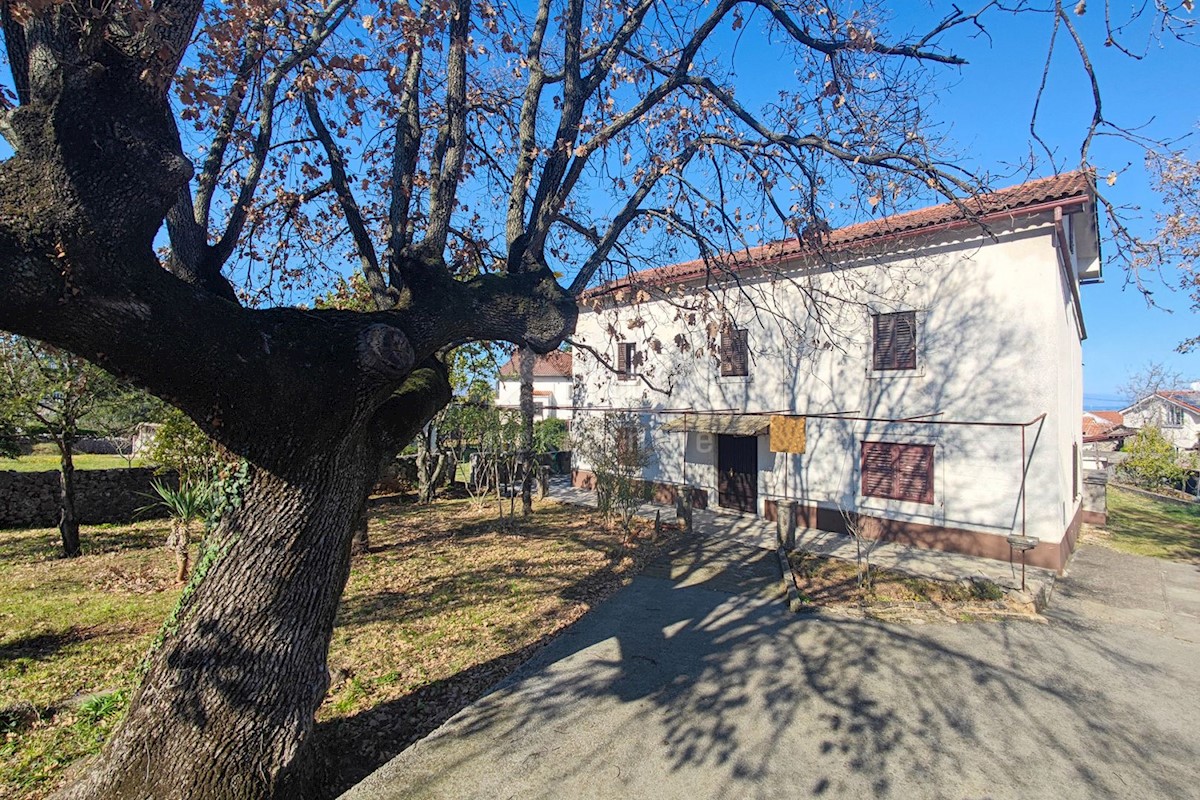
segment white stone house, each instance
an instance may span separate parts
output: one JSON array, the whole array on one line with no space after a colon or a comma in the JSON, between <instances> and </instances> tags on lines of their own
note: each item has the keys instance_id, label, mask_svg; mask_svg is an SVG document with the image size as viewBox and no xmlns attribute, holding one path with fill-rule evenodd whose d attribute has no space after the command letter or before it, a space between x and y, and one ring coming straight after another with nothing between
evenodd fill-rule
<instances>
[{"instance_id":1,"label":"white stone house","mask_svg":"<svg viewBox=\"0 0 1200 800\"><path fill-rule=\"evenodd\" d=\"M1140 399L1121 411L1125 426L1137 429L1150 426L1157 427L1168 441L1181 450L1200 449L1200 390L1162 390Z\"/></svg>"},{"instance_id":2,"label":"white stone house","mask_svg":"<svg viewBox=\"0 0 1200 800\"><path fill-rule=\"evenodd\" d=\"M573 394L573 382L572 353L560 350L534 357L532 386L535 409L535 421L552 418L569 421L572 416ZM520 375L515 351L511 358L500 368L497 390L497 407L509 409L519 409L520 399Z\"/></svg>"},{"instance_id":3,"label":"white stone house","mask_svg":"<svg viewBox=\"0 0 1200 800\"><path fill-rule=\"evenodd\" d=\"M689 486L696 503L770 518L789 507L801 527L845 531L851 523L868 536L1002 559L1010 558L1009 534L1038 537L1027 563L1061 570L1073 548L1081 520L1082 313L1078 285L1101 279L1094 196L1083 173L1073 173L1028 183L969 201L972 220L957 205L941 205L830 231L816 240L792 240L751 249L714 263L691 262L639 273L587 293L575 335L576 425L595 415L621 413L637 419L636 434L653 455L642 476L656 496L667 501ZM575 484L591 486L589 464L576 463Z\"/></svg>"}]
</instances>

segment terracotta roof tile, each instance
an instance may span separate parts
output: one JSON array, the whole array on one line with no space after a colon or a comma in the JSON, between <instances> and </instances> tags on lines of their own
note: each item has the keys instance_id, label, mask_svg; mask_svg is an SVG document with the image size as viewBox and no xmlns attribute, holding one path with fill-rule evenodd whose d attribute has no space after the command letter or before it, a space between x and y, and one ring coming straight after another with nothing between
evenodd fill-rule
<instances>
[{"instance_id":1,"label":"terracotta roof tile","mask_svg":"<svg viewBox=\"0 0 1200 800\"><path fill-rule=\"evenodd\" d=\"M1120 412L1108 411L1085 411L1082 420L1082 430L1085 440L1095 437L1100 437L1123 424L1123 417Z\"/></svg>"},{"instance_id":2,"label":"terracotta roof tile","mask_svg":"<svg viewBox=\"0 0 1200 800\"><path fill-rule=\"evenodd\" d=\"M739 251L726 268L736 270L768 262L775 262L810 253L849 250L881 239L913 236L938 226L949 224L969 224L968 214L981 219L994 219L1010 213L1014 216L1048 203L1090 197L1089 176L1083 171L1075 171L1028 182L991 193L964 199L961 204L947 203L839 228L829 232L818 247L799 239L783 240ZM710 267L703 259L690 261L639 272L588 291L585 295L603 294L633 283L659 285L672 283L703 275Z\"/></svg>"},{"instance_id":3,"label":"terracotta roof tile","mask_svg":"<svg viewBox=\"0 0 1200 800\"><path fill-rule=\"evenodd\" d=\"M543 355L536 356L533 367L533 374L534 378L555 377L573 377L573 358L571 353L558 350ZM499 374L501 378L516 378L520 374L515 352L505 364L500 367Z\"/></svg>"}]
</instances>

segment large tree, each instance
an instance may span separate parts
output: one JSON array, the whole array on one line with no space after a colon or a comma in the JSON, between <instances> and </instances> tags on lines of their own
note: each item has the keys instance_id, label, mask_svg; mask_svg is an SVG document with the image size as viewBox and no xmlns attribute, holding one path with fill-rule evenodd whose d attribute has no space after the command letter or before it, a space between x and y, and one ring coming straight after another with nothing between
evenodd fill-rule
<instances>
[{"instance_id":1,"label":"large tree","mask_svg":"<svg viewBox=\"0 0 1200 800\"><path fill-rule=\"evenodd\" d=\"M13 88L0 127L15 153L0 168L0 326L72 351L169 401L252 467L243 504L225 516L215 537L217 555L153 659L122 723L84 777L64 792L70 797L297 797L306 786L307 742L328 681L325 660L337 603L349 571L351 537L380 464L411 439L451 397L443 355L462 341L500 339L543 354L563 341L577 317L573 296L607 267L634 263L651 242L695 241L703 254L760 235L765 219L789 235L820 229L830 198L878 211L915 187L953 194L971 189L960 173L938 160L919 100L932 66L962 63L943 48L948 32L979 19L955 8L926 31L892 36L870 3L809 4L806 0L718 0L707 4L554 0L514 4L452 0L357 5L345 0L254 0L206 5L199 0L3 0L0 7ZM349 251L371 290L373 311L310 309L273 305ZM795 80L762 105L738 98L730 49L761 46L793 61ZM170 247L155 250L165 222Z\"/></svg>"}]
</instances>

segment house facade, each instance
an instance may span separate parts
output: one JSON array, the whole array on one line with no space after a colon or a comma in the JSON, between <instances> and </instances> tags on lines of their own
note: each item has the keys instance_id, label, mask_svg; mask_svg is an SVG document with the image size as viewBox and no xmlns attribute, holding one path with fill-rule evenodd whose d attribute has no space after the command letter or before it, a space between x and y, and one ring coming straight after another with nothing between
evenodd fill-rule
<instances>
[{"instance_id":1,"label":"house facade","mask_svg":"<svg viewBox=\"0 0 1200 800\"><path fill-rule=\"evenodd\" d=\"M571 353L563 351L554 351L543 355L535 356L532 373L533 398L535 407L535 421L553 418L569 421L572 416L573 394L573 358ZM501 408L520 409L520 374L517 356L515 352L500 369L497 390L497 406Z\"/></svg>"},{"instance_id":2,"label":"house facade","mask_svg":"<svg viewBox=\"0 0 1200 800\"><path fill-rule=\"evenodd\" d=\"M585 298L575 336L576 423L613 413L635 421L637 441L651 454L642 478L661 499L689 490L697 504L767 517L790 512L801 527L846 531L928 547L1008 560L1012 533L1038 538L1027 563L1061 570L1073 547L1081 516L1082 313L1078 286L1101 277L1094 201L1085 174L1071 173L973 199L970 220L957 205L942 205L746 251L713 263L692 262L640 273L592 291ZM589 464L576 463L575 484L591 485Z\"/></svg>"},{"instance_id":3,"label":"house facade","mask_svg":"<svg viewBox=\"0 0 1200 800\"><path fill-rule=\"evenodd\" d=\"M1157 427L1168 441L1181 450L1200 449L1200 390L1162 390L1142 398L1121 412L1125 425L1130 428Z\"/></svg>"}]
</instances>

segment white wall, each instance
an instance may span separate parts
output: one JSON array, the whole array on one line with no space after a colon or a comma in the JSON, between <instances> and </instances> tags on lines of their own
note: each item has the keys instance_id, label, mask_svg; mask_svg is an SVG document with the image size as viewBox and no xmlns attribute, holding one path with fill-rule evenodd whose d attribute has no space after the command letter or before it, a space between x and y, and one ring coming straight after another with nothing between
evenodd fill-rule
<instances>
[{"instance_id":1,"label":"white wall","mask_svg":"<svg viewBox=\"0 0 1200 800\"><path fill-rule=\"evenodd\" d=\"M1188 449L1194 447L1200 438L1200 416L1187 409L1177 406L1162 398L1153 396L1144 399L1123 412L1125 426L1139 428L1150 426L1158 427L1166 439L1179 449ZM1173 406L1180 409L1183 418L1181 425L1172 425L1169 421L1168 408Z\"/></svg>"},{"instance_id":2,"label":"white wall","mask_svg":"<svg viewBox=\"0 0 1200 800\"><path fill-rule=\"evenodd\" d=\"M648 383L671 392L666 396L638 380L618 380L580 347L574 355L580 402L600 408L703 409L845 415L890 419L927 415L944 422L1028 422L1046 413L1044 421L1028 428L1027 532L1048 542L1060 541L1079 504L1071 485L1071 444L1078 441L1082 399L1081 347L1070 294L1058 264L1050 216L1045 215L1015 228L993 228L998 244L972 235L904 240L910 251L862 256L849 268L780 271L684 292L674 288L666 298L582 312L575 337L616 361L609 326L649 356L641 371ZM915 522L1005 534L1020 528L1021 431L1013 427L856 422L809 417L807 453L800 455L770 454L765 436L760 439L760 500L780 496L848 507ZM934 444L935 449L935 504L927 505L861 497L860 449L863 439ZM915 309L918 317L918 369L902 373L873 373L870 369L870 313ZM721 309L750 331L751 375L743 378L721 378L714 349ZM655 433L651 433L660 455L647 471L649 480L681 481L684 469L682 433ZM714 446L703 435L687 434L687 482L715 489ZM675 417L662 413L657 425Z\"/></svg>"},{"instance_id":3,"label":"white wall","mask_svg":"<svg viewBox=\"0 0 1200 800\"><path fill-rule=\"evenodd\" d=\"M572 408L574 404L573 389L573 379L565 377L534 377L533 382L533 392L549 392L549 395L535 395L534 402L542 407L535 415L535 420L554 418L568 420L572 419ZM520 380L515 377L510 379L506 378L498 381L497 398L497 405L501 407L520 407Z\"/></svg>"}]
</instances>

